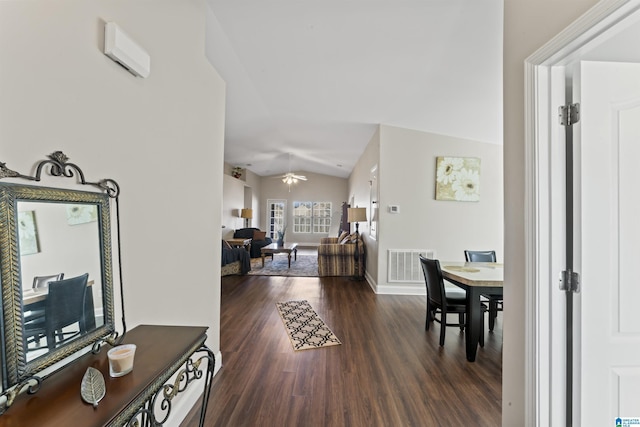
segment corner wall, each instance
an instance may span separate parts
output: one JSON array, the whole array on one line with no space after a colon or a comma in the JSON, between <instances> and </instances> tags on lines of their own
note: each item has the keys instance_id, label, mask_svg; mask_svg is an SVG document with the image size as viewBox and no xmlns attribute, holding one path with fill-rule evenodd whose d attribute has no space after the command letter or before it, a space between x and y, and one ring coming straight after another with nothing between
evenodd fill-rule
<instances>
[{"instance_id":1,"label":"corner wall","mask_svg":"<svg viewBox=\"0 0 640 427\"><path fill-rule=\"evenodd\" d=\"M245 228L245 220L239 217L241 208L248 208L253 209L253 217L249 223L249 227L257 227L262 212L260 208L259 197L261 190L261 177L248 170L244 169L244 176L239 179L234 178L231 174L234 166L224 163L223 188L222 215L222 239L231 239L236 229Z\"/></svg>"},{"instance_id":2,"label":"corner wall","mask_svg":"<svg viewBox=\"0 0 640 427\"><path fill-rule=\"evenodd\" d=\"M0 2L0 55L2 62L0 77L0 160L13 170L30 172L35 163L54 151L61 150L84 171L87 179L113 178L121 185L120 203L124 288L128 328L142 323L209 326L207 343L214 353L219 353L220 278L220 239L225 92L225 84L204 56L205 18L209 12L204 2L199 0L165 0L143 1L119 0L33 0ZM114 21L151 54L151 74L147 79L136 78L102 53L105 21ZM60 178L46 181L47 185L57 185Z\"/></svg>"},{"instance_id":3,"label":"corner wall","mask_svg":"<svg viewBox=\"0 0 640 427\"><path fill-rule=\"evenodd\" d=\"M245 207L244 196L245 182L226 174L223 177L222 219L222 238L227 239L232 238L235 230L244 227L245 219L239 217L240 210Z\"/></svg>"},{"instance_id":4,"label":"corner wall","mask_svg":"<svg viewBox=\"0 0 640 427\"><path fill-rule=\"evenodd\" d=\"M347 201L352 202L354 207L358 206L367 208L367 218L371 220L370 189L369 182L371 178L371 170L378 164L378 182L380 182L380 125L376 129L363 153L356 163L352 172L348 180L348 191L349 197ZM378 284L379 264L379 241L370 237L368 222L359 224L359 230L365 245L366 251L366 277L371 286L376 289ZM385 225L379 221L377 225L377 236L385 232Z\"/></svg>"}]
</instances>

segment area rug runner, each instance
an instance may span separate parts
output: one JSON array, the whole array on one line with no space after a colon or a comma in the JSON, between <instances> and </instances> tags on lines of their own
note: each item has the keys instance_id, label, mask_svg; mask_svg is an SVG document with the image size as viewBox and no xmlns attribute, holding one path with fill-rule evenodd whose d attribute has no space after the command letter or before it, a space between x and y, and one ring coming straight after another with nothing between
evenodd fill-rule
<instances>
[{"instance_id":1,"label":"area rug runner","mask_svg":"<svg viewBox=\"0 0 640 427\"><path fill-rule=\"evenodd\" d=\"M253 275L280 276L314 277L318 277L318 270L317 255L298 255L297 260L291 259L291 268L288 267L288 259L286 254L275 254L272 261L270 256L265 257L265 265L263 269L261 258L253 258L251 261L251 271L246 274Z\"/></svg>"},{"instance_id":2,"label":"area rug runner","mask_svg":"<svg viewBox=\"0 0 640 427\"><path fill-rule=\"evenodd\" d=\"M306 300L295 301L279 302L275 304L283 321L293 347L295 351L302 350L313 349L342 344L339 340L317 314Z\"/></svg>"}]
</instances>

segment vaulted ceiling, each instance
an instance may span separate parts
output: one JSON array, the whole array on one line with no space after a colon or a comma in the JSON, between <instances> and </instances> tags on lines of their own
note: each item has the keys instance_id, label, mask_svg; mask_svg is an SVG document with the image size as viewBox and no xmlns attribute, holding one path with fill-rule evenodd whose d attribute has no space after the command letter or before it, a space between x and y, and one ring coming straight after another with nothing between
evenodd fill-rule
<instances>
[{"instance_id":1,"label":"vaulted ceiling","mask_svg":"<svg viewBox=\"0 0 640 427\"><path fill-rule=\"evenodd\" d=\"M348 177L379 124L389 125L498 144L502 144L502 0L328 0L315 2L300 0L207 0L211 11L207 19L206 56L227 83L225 162L246 168L263 177L288 172L290 153L292 170Z\"/></svg>"}]
</instances>

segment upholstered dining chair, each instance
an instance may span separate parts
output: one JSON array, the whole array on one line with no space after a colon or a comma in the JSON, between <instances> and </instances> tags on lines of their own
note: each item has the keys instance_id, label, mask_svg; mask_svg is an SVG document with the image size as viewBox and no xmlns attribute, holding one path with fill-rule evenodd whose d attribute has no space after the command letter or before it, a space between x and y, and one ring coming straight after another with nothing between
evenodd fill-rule
<instances>
[{"instance_id":1,"label":"upholstered dining chair","mask_svg":"<svg viewBox=\"0 0 640 427\"><path fill-rule=\"evenodd\" d=\"M439 261L434 259L430 259L419 255L420 260L426 284L427 296L427 309L425 330L429 330L430 324L433 320L441 324L439 345L444 346L445 339L446 327L451 326L457 326L464 330L466 310L466 292L462 289L446 289ZM458 323L453 323L447 322L447 314L458 314ZM484 327L481 327L480 346L484 347ZM487 308L483 304L483 311ZM438 313L440 316L439 320L437 317Z\"/></svg>"},{"instance_id":2,"label":"upholstered dining chair","mask_svg":"<svg viewBox=\"0 0 640 427\"><path fill-rule=\"evenodd\" d=\"M498 311L502 311L503 307L503 299L501 296L489 295L482 295L488 300L489 306L489 330L493 332ZM494 250L486 251L480 251L464 250L466 262L497 262L496 254Z\"/></svg>"},{"instance_id":3,"label":"upholstered dining chair","mask_svg":"<svg viewBox=\"0 0 640 427\"><path fill-rule=\"evenodd\" d=\"M67 341L83 333L85 328L84 309L85 294L87 291L88 273L80 276L56 281L50 281L48 293L45 303L44 316L25 323L25 339L34 338L45 336L47 340L47 347L52 350L59 344ZM78 327L72 331L62 331L66 327L77 323Z\"/></svg>"},{"instance_id":4,"label":"upholstered dining chair","mask_svg":"<svg viewBox=\"0 0 640 427\"><path fill-rule=\"evenodd\" d=\"M23 315L25 323L40 317L44 317L44 300L25 307L25 311ZM37 290L42 289L48 287L48 283L51 281L58 281L64 279L64 273L58 273L60 274L49 275L35 276L33 280L32 289Z\"/></svg>"}]
</instances>

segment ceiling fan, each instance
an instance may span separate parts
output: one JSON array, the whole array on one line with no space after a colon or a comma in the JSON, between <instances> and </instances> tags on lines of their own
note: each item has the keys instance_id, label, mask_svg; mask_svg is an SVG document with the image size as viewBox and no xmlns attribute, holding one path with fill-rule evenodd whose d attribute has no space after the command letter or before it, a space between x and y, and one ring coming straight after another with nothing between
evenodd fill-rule
<instances>
[{"instance_id":1,"label":"ceiling fan","mask_svg":"<svg viewBox=\"0 0 640 427\"><path fill-rule=\"evenodd\" d=\"M291 155L289 152L289 172L288 172L281 176L282 181L289 186L289 192L291 188L291 185L296 183L299 181L307 181L307 177L303 175L299 175L292 172L291 171Z\"/></svg>"},{"instance_id":2,"label":"ceiling fan","mask_svg":"<svg viewBox=\"0 0 640 427\"><path fill-rule=\"evenodd\" d=\"M295 183L299 180L303 181L307 181L307 177L302 175L298 175L291 172L285 173L287 174L282 175L282 180L284 183L289 184Z\"/></svg>"}]
</instances>

